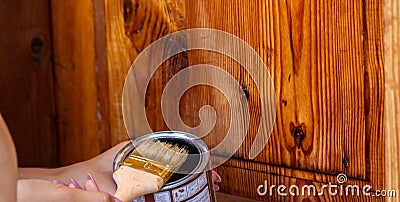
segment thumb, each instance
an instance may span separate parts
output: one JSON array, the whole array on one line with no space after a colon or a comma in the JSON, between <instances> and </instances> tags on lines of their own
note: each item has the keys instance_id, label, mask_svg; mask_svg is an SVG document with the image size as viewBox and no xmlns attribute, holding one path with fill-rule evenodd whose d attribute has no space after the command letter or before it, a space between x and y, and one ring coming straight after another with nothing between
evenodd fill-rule
<instances>
[{"instance_id":1,"label":"thumb","mask_svg":"<svg viewBox=\"0 0 400 202\"><path fill-rule=\"evenodd\" d=\"M98 192L99 190L99 188L96 182L92 176L91 174L87 173L87 180L84 185L84 189L87 191L92 192ZM117 202L122 202L122 201L118 199L113 196L111 197L114 197L114 201Z\"/></svg>"}]
</instances>

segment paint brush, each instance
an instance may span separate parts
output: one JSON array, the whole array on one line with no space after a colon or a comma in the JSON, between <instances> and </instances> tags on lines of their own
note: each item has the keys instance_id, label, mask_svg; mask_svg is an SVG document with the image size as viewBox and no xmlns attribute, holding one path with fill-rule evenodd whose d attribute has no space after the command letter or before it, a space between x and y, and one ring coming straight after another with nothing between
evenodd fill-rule
<instances>
[{"instance_id":1,"label":"paint brush","mask_svg":"<svg viewBox=\"0 0 400 202\"><path fill-rule=\"evenodd\" d=\"M117 185L117 190L114 196L123 201L130 201L140 196L159 191L161 188L186 160L189 152L184 148L174 145L156 140L147 140L139 144L131 154L124 160L122 164L113 174L113 178Z\"/></svg>"}]
</instances>

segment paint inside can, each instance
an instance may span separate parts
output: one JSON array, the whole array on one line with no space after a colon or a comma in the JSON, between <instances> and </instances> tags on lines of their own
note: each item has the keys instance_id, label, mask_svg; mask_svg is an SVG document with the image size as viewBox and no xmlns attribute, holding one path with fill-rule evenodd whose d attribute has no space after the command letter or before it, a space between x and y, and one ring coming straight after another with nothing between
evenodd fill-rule
<instances>
[{"instance_id":1,"label":"paint inside can","mask_svg":"<svg viewBox=\"0 0 400 202\"><path fill-rule=\"evenodd\" d=\"M174 144L187 149L189 154L187 159L178 171L178 173L174 173L167 183L163 186L159 192L139 197L133 200L133 202L187 202L212 202L216 201L211 178L210 157L207 146L199 137L187 133L175 131L162 131L145 135L133 140L119 151L115 158L113 167L114 171L119 168L128 155L135 149L135 145L139 145L143 141L151 139Z\"/></svg>"}]
</instances>

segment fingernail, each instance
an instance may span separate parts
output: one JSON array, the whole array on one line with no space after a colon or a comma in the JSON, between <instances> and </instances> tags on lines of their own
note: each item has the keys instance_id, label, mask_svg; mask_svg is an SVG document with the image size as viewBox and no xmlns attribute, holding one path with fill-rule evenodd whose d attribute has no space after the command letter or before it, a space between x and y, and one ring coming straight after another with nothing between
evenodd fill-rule
<instances>
[{"instance_id":1,"label":"fingernail","mask_svg":"<svg viewBox=\"0 0 400 202\"><path fill-rule=\"evenodd\" d=\"M212 170L212 175L217 178L214 180L217 182L221 182L222 180L221 176L216 172L217 171Z\"/></svg>"},{"instance_id":2,"label":"fingernail","mask_svg":"<svg viewBox=\"0 0 400 202\"><path fill-rule=\"evenodd\" d=\"M72 184L73 184L75 188L82 189L82 188L72 177L70 180Z\"/></svg>"},{"instance_id":3,"label":"fingernail","mask_svg":"<svg viewBox=\"0 0 400 202\"><path fill-rule=\"evenodd\" d=\"M215 181L220 182L223 180L221 178L217 173L216 177L217 175L217 180Z\"/></svg>"},{"instance_id":4,"label":"fingernail","mask_svg":"<svg viewBox=\"0 0 400 202\"><path fill-rule=\"evenodd\" d=\"M124 202L118 199L116 197L114 201L117 202Z\"/></svg>"},{"instance_id":5,"label":"fingernail","mask_svg":"<svg viewBox=\"0 0 400 202\"><path fill-rule=\"evenodd\" d=\"M58 180L53 180L52 182L56 184L67 186L69 186L67 184L62 181Z\"/></svg>"},{"instance_id":6,"label":"fingernail","mask_svg":"<svg viewBox=\"0 0 400 202\"><path fill-rule=\"evenodd\" d=\"M96 182L93 177L90 173L87 173L87 180L91 180L92 181L96 184Z\"/></svg>"}]
</instances>

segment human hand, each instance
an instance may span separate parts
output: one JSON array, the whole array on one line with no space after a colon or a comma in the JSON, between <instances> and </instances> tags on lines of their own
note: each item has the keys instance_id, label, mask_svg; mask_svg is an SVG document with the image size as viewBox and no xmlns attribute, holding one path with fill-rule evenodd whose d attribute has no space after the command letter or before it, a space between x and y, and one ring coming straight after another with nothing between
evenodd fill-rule
<instances>
[{"instance_id":1,"label":"human hand","mask_svg":"<svg viewBox=\"0 0 400 202\"><path fill-rule=\"evenodd\" d=\"M96 180L99 190L112 194L116 192L116 186L113 180L112 176L113 168L112 170L113 161L115 156L122 147L126 145L130 141L126 141L117 145L103 153L89 160L78 163L65 167L54 169L30 168L20 168L20 179L45 179L50 181L57 180L65 182L69 182L72 177L79 184L83 184L87 180L84 176L85 173L90 173ZM221 181L221 177L214 171L212 171L212 178L215 185L213 190L218 191L219 187L216 183Z\"/></svg>"},{"instance_id":2,"label":"human hand","mask_svg":"<svg viewBox=\"0 0 400 202\"><path fill-rule=\"evenodd\" d=\"M86 173L90 173L96 180L98 185L99 190L113 194L116 190L116 186L113 180L112 175L112 167L114 158L117 153L122 147L128 143L128 141L119 144L110 149L103 153L89 160L78 163L68 166L60 168L53 169L33 168L20 168L19 171L20 174L19 179L42 179L50 181L57 180L65 182L69 182L71 178L76 180L75 181L80 184L84 184L86 180L85 175Z\"/></svg>"},{"instance_id":3,"label":"human hand","mask_svg":"<svg viewBox=\"0 0 400 202\"><path fill-rule=\"evenodd\" d=\"M70 166L65 169L62 178L52 178L55 179L63 179L67 182L71 180L65 179L65 175L70 176L73 178L77 178L79 183L83 182L81 177L83 172L89 173L95 178L98 185L99 190L105 191L111 194L114 194L116 190L116 186L112 177L112 171L113 173L112 167L113 161L115 156L120 149L128 143L128 141L119 144L107 151L92 159L88 161L83 162ZM214 170L212 170L212 180L214 185L213 187L214 191L219 191L220 188L218 184L221 182L221 176Z\"/></svg>"},{"instance_id":4,"label":"human hand","mask_svg":"<svg viewBox=\"0 0 400 202\"><path fill-rule=\"evenodd\" d=\"M87 179L83 187L73 179L71 179L69 184L63 182L58 180L53 180L54 183L61 185L65 187L73 188L83 190L94 192L99 192L100 190L94 178L89 174L87 174ZM216 192L217 191L219 190L219 186L215 183L220 182L221 182L221 178L217 172L213 170L212 171L212 180L214 185L213 188ZM115 202L119 201L121 200L114 198ZM79 200L83 200L85 198L83 198ZM78 197L82 197L84 196L80 196Z\"/></svg>"},{"instance_id":5,"label":"human hand","mask_svg":"<svg viewBox=\"0 0 400 202\"><path fill-rule=\"evenodd\" d=\"M121 202L108 193L99 191L99 189L96 183L90 175L88 175L87 179L83 187L82 187L74 181L68 186L64 183L60 182L53 183L45 180L35 179L18 180L18 189L17 196L19 202L23 202L27 201L31 202L54 201L61 202L78 201L82 202L87 201L112 202Z\"/></svg>"}]
</instances>

